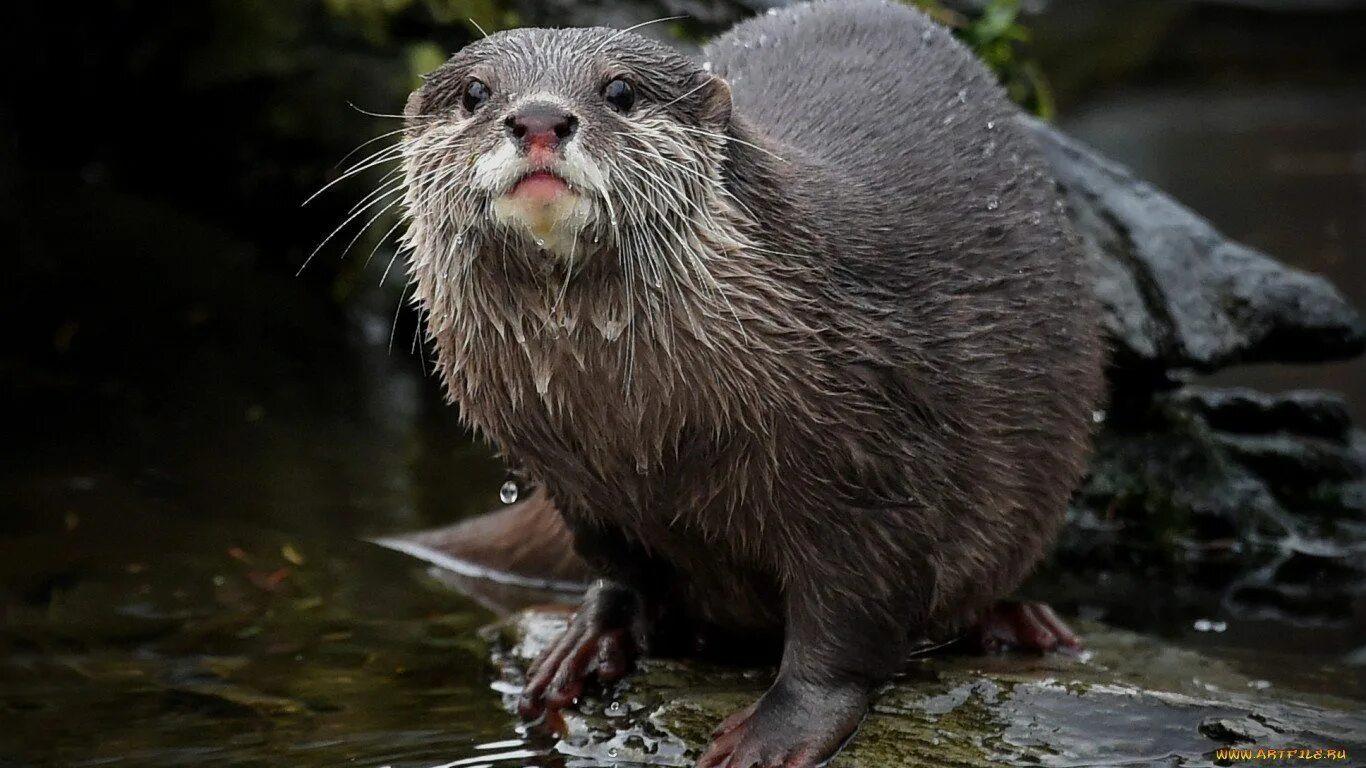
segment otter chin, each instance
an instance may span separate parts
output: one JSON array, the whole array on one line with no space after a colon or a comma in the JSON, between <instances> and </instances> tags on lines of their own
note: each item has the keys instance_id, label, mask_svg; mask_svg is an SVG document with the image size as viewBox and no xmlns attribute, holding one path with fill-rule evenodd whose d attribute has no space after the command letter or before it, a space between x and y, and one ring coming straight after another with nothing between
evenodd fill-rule
<instances>
[{"instance_id":1,"label":"otter chin","mask_svg":"<svg viewBox=\"0 0 1366 768\"><path fill-rule=\"evenodd\" d=\"M496 198L493 203L494 218L497 222L514 230L525 231L540 248L562 257L569 257L576 248L579 236L592 215L591 203L572 188L565 179L548 170L538 170L521 177L507 193Z\"/></svg>"},{"instance_id":2,"label":"otter chin","mask_svg":"<svg viewBox=\"0 0 1366 768\"><path fill-rule=\"evenodd\" d=\"M409 264L439 373L462 418L488 438L540 494L538 508L558 514L595 581L567 630L529 670L518 711L532 722L573 703L588 685L612 685L641 654L680 653L738 642L782 651L776 679L759 701L724 721L700 766L811 768L826 761L853 733L879 690L924 644L947 642L996 614L1022 644L1041 651L1074 645L1072 635L1046 611L996 609L1046 554L1086 463L1093 412L1103 392L1101 328L1084 257L1044 159L994 76L943 28L906 4L876 0L834 0L787 7L742 23L694 58L627 30L518 29L494 33L459 50L408 99L404 140Z\"/></svg>"}]
</instances>

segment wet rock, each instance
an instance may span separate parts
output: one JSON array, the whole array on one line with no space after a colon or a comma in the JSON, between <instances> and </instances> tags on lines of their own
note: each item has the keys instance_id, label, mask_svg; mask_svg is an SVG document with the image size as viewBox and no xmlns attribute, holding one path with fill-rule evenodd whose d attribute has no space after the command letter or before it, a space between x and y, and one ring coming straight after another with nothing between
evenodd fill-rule
<instances>
[{"instance_id":1,"label":"wet rock","mask_svg":"<svg viewBox=\"0 0 1366 768\"><path fill-rule=\"evenodd\" d=\"M1354 356L1366 348L1366 328L1361 317L1326 279L1285 266L1264 254L1225 238L1208 222L1157 189L1044 123L1021 117L1042 146L1067 197L1075 223L1098 272L1097 291L1108 312L1107 329L1116 344L1116 364L1122 369L1188 369L1210 371L1237 363L1326 361Z\"/></svg>"},{"instance_id":2,"label":"wet rock","mask_svg":"<svg viewBox=\"0 0 1366 768\"><path fill-rule=\"evenodd\" d=\"M1266 740L1277 735L1278 731L1261 722L1254 713L1242 718L1227 718L1209 717L1201 722L1199 728L1200 732L1213 740L1228 743L1255 743Z\"/></svg>"},{"instance_id":3,"label":"wet rock","mask_svg":"<svg viewBox=\"0 0 1366 768\"><path fill-rule=\"evenodd\" d=\"M946 655L919 660L902 679L882 693L851 745L830 764L836 768L899 765L973 766L988 765L1070 765L1209 764L1215 748L1233 742L1271 748L1345 748L1350 755L1366 749L1366 727L1352 702L1306 694L1248 678L1222 663L1157 641L1098 626L1087 626L1090 651L1081 658L1008 656L987 658ZM555 750L581 760L686 767L721 718L764 692L773 670L747 670L652 660L610 693L587 696L565 713L564 732ZM512 707L527 662L563 626L564 613L524 612L489 633L506 705Z\"/></svg>"},{"instance_id":4,"label":"wet rock","mask_svg":"<svg viewBox=\"0 0 1366 768\"><path fill-rule=\"evenodd\" d=\"M1077 507L1115 519L1128 519L1154 536L1191 536L1206 541L1222 537L1245 541L1261 530L1306 534L1306 518L1346 522L1366 511L1360 488L1366 475L1366 434L1352 429L1340 398L1320 392L1299 392L1271 395L1241 389L1223 390L1191 386L1153 394L1111 416L1106 428L1096 438L1091 470L1077 498Z\"/></svg>"},{"instance_id":5,"label":"wet rock","mask_svg":"<svg viewBox=\"0 0 1366 768\"><path fill-rule=\"evenodd\" d=\"M1203 387L1186 387L1174 396L1176 401L1194 410L1213 428L1226 432L1240 434L1264 434L1281 431L1297 435L1317 437L1345 444L1351 430L1351 422L1344 399L1335 393L1309 390L1272 395L1245 388L1218 389Z\"/></svg>"}]
</instances>

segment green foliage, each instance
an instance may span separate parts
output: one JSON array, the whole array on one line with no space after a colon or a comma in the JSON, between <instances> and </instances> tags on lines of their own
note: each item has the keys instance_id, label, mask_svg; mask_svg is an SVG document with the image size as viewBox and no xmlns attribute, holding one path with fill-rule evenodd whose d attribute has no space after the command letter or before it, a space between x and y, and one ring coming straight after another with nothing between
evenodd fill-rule
<instances>
[{"instance_id":1,"label":"green foliage","mask_svg":"<svg viewBox=\"0 0 1366 768\"><path fill-rule=\"evenodd\" d=\"M515 11L504 8L501 0L325 0L326 7L332 15L353 25L373 42L387 42L390 38L389 31L395 19L404 14L422 13L431 22L441 26L456 24L463 26L473 36L521 25L521 19Z\"/></svg>"},{"instance_id":2,"label":"green foliage","mask_svg":"<svg viewBox=\"0 0 1366 768\"><path fill-rule=\"evenodd\" d=\"M945 7L941 0L902 0L922 9L934 18L952 29L955 35L973 50L997 75L1013 100L1045 119L1051 119L1055 111L1053 92L1037 62L1028 56L1025 49L1030 39L1030 31L1020 23L1020 0L989 0L979 17L969 17Z\"/></svg>"},{"instance_id":3,"label":"green foliage","mask_svg":"<svg viewBox=\"0 0 1366 768\"><path fill-rule=\"evenodd\" d=\"M1020 0L988 0L979 16L968 16L946 7L941 0L902 0L923 10L948 27L995 71L1012 99L1047 120L1055 113L1053 93L1037 62L1024 51L1030 39L1029 30L1020 23ZM429 24L441 27L461 25L471 37L521 25L523 20L500 0L325 0L325 7L332 16L347 23L372 43L381 44L392 42L391 30L400 16L422 15ZM434 67L450 53L432 42L408 50L407 58L413 70L413 79ZM669 31L677 39L700 43L707 35L685 23L676 22L669 25Z\"/></svg>"}]
</instances>

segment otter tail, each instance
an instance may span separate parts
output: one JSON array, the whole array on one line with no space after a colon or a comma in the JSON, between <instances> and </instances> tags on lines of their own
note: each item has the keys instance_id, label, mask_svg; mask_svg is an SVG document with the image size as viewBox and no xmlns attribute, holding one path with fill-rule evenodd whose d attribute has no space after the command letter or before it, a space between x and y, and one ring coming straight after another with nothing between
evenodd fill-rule
<instances>
[{"instance_id":1,"label":"otter tail","mask_svg":"<svg viewBox=\"0 0 1366 768\"><path fill-rule=\"evenodd\" d=\"M587 586L588 572L585 563L574 553L571 537L552 501L539 489L523 501L445 527L373 540L379 545L413 556L433 566L435 575L500 614L543 602L573 602Z\"/></svg>"}]
</instances>

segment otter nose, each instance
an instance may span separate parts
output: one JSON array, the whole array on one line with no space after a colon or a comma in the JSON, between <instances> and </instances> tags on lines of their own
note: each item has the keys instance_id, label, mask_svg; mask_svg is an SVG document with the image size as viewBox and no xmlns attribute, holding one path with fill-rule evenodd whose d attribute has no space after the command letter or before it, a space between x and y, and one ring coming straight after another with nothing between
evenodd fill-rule
<instances>
[{"instance_id":1,"label":"otter nose","mask_svg":"<svg viewBox=\"0 0 1366 768\"><path fill-rule=\"evenodd\" d=\"M508 134L515 143L524 148L530 148L536 146L554 148L572 136L577 130L578 121L575 116L554 105L544 104L532 104L522 108L505 118L505 126Z\"/></svg>"}]
</instances>

